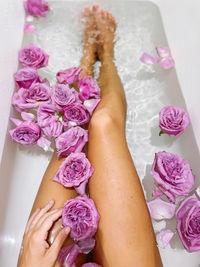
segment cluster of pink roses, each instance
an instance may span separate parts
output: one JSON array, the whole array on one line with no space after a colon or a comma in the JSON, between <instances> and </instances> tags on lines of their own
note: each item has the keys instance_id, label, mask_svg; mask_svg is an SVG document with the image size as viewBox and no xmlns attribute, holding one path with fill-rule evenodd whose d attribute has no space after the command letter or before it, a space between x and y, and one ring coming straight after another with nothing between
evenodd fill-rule
<instances>
[{"instance_id":1,"label":"cluster of pink roses","mask_svg":"<svg viewBox=\"0 0 200 267\"><path fill-rule=\"evenodd\" d=\"M177 225L177 231L185 248L191 252L200 250L200 200L194 194L181 202L177 210L176 211L175 197L182 196L188 196L194 184L195 177L192 173L191 169L188 163L178 155L163 151L155 154L155 156L151 172L153 176L155 183L153 194L152 195L156 198L147 203L151 216L154 220L171 219L176 213ZM160 111L159 122L159 126L161 130L160 134L166 133L170 135L179 136L183 133L185 129L189 124L189 117L185 110L175 106L166 106ZM158 233L156 237L158 245L163 248L167 246L174 234L170 229L163 229ZM170 202L166 202L159 197L164 195L168 198Z\"/></svg>"},{"instance_id":2,"label":"cluster of pink roses","mask_svg":"<svg viewBox=\"0 0 200 267\"><path fill-rule=\"evenodd\" d=\"M68 225L71 229L70 234L75 243L74 245L63 249L60 253L58 258L62 262L65 253L65 263L70 266L74 263L76 256L80 253L88 253L94 248L95 242L93 237L97 230L99 219L99 215L92 199L88 198L86 194L86 185L94 170L83 151L84 147L88 140L88 131L81 127L89 122L90 117L100 100L100 90L95 80L91 77L82 77L82 69L74 67L57 73L57 83L51 87L47 79L42 79L38 73L38 69L47 66L49 57L43 50L30 43L19 51L19 60L23 67L14 74L14 79L17 87L12 99L12 104L17 111L21 113L22 120L12 118L10 120L17 126L9 132L13 141L25 145L31 145L36 144L45 150L49 149L51 143L55 138L55 143L58 157L66 157L55 176L53 180L61 184L66 187L73 187L81 195L66 202L63 209L62 220L64 226Z\"/></svg>"}]
</instances>

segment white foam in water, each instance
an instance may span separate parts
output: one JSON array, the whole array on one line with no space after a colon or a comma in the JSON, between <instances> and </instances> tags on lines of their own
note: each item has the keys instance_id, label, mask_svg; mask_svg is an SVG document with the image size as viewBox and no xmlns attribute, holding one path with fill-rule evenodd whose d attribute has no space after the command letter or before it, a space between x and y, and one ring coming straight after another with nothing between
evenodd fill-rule
<instances>
[{"instance_id":1,"label":"white foam in water","mask_svg":"<svg viewBox=\"0 0 200 267\"><path fill-rule=\"evenodd\" d=\"M159 138L158 113L162 107L169 104L174 104L185 108L185 104L174 69L169 71L162 69L158 66L146 66L138 60L144 51L156 56L155 45L168 46L159 11L156 6L148 2L112 1L97 1L103 7L112 12L118 23L118 27L116 35L115 56L115 61L126 92L128 107L126 135L130 151L137 169L147 200L150 200L153 186L153 181L150 171L155 152L164 150L179 154L189 161L194 173L199 181L199 156L191 126L183 135L177 138L163 135ZM42 177L51 155L43 152L38 148L30 148L17 146L8 139L5 148L2 169L6 176L7 182L2 198L2 207L1 214L2 220L1 227L2 233L0 242L2 255L0 261L0 265L6 267L15 265L26 221ZM78 18L78 14L87 3L83 1L72 1L64 2L51 2L51 11L46 18L35 19L34 24L38 31L33 35L25 35L23 42L23 46L32 42L46 51L50 56L48 67L40 71L41 75L48 78L52 85L55 81L55 75L59 70L79 65L82 54L82 27ZM176 233L169 246L165 249L160 249L164 266L169 267L197 267L200 260L200 252L188 253L184 249ZM175 231L176 220L171 220L166 223L167 228ZM154 222L156 231L161 226ZM9 258L5 255L14 255Z\"/></svg>"}]
</instances>

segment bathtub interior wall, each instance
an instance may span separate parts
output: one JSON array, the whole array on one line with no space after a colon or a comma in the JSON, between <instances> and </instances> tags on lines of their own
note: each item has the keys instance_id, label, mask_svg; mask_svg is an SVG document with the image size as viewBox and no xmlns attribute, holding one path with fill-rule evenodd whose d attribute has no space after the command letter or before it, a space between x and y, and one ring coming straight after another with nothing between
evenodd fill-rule
<instances>
[{"instance_id":1,"label":"bathtub interior wall","mask_svg":"<svg viewBox=\"0 0 200 267\"><path fill-rule=\"evenodd\" d=\"M137 169L147 200L150 200L153 186L153 180L150 174L150 169L154 157L154 153L163 150L179 154L184 158L188 160L196 177L196 181L198 185L200 176L199 163L199 152L191 125L182 136L177 138L164 135L159 138L158 113L164 105L173 104L186 108L185 103L177 77L176 70L165 71L158 66L147 66L141 63L139 59L142 53L146 52L155 55L155 46L159 44L168 45L159 10L153 3L137 1L96 1L111 11L119 22L115 47L116 57L115 61L125 89L128 104L127 125L126 133L129 147ZM0 265L5 267L16 266L17 256L19 251L25 225L40 183L51 156L50 152L46 153L36 147L24 147L14 144L7 135L3 151L0 171L1 175L0 186L1 190L0 197L1 204L0 217ZM35 35L24 36L22 46L31 42L43 48L50 56L48 67L40 71L41 76L48 78L53 85L55 81L55 75L57 71L73 66L78 66L82 51L81 41L82 37L82 31L77 16L80 10L87 4L92 2L78 1L51 1L52 11L44 18L40 18L34 22L37 29ZM185 251L176 233L169 247L160 250L164 266L171 267L197 267L199 263L200 253L189 253ZM156 231L165 227L175 231L175 220L167 222L153 222ZM11 107L11 116L18 116L15 111ZM13 57L17 57L17 51L15 51ZM11 69L14 73L16 65ZM14 127L10 123L9 128Z\"/></svg>"}]
</instances>

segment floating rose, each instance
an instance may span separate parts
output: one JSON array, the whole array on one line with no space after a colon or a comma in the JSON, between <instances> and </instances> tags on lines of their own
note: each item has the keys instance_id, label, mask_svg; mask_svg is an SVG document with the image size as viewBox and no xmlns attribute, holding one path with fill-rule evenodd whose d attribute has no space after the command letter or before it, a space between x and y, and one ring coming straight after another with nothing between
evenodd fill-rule
<instances>
[{"instance_id":1,"label":"floating rose","mask_svg":"<svg viewBox=\"0 0 200 267\"><path fill-rule=\"evenodd\" d=\"M156 235L156 239L158 246L164 249L165 248L166 248L170 241L174 235L174 234L171 230L167 229L164 229L162 230L158 233Z\"/></svg>"},{"instance_id":2,"label":"floating rose","mask_svg":"<svg viewBox=\"0 0 200 267\"><path fill-rule=\"evenodd\" d=\"M28 90L23 88L21 88L13 95L12 100L12 104L15 108L16 110L20 112L23 111L27 111L31 109L36 108L38 107L40 103L49 103L51 100L51 95L49 83L46 81L42 83L37 82L32 84Z\"/></svg>"},{"instance_id":3,"label":"floating rose","mask_svg":"<svg viewBox=\"0 0 200 267\"><path fill-rule=\"evenodd\" d=\"M186 111L178 107L174 106L166 106L160 111L159 116L159 127L160 127L162 131L160 134L165 133L171 135L179 136L183 133L190 122L189 117Z\"/></svg>"},{"instance_id":4,"label":"floating rose","mask_svg":"<svg viewBox=\"0 0 200 267\"><path fill-rule=\"evenodd\" d=\"M63 186L68 187L75 187L76 191L80 194L85 194L85 187L94 170L89 161L84 153L71 153L60 166L58 171L53 179L53 180L58 182L62 184Z\"/></svg>"},{"instance_id":5,"label":"floating rose","mask_svg":"<svg viewBox=\"0 0 200 267\"><path fill-rule=\"evenodd\" d=\"M65 157L69 155L70 153L75 152L81 152L83 148L88 140L88 131L81 128L82 127L76 126L78 127L73 127L69 129L65 132L60 135L56 140L56 146L58 153L58 157Z\"/></svg>"},{"instance_id":6,"label":"floating rose","mask_svg":"<svg viewBox=\"0 0 200 267\"><path fill-rule=\"evenodd\" d=\"M11 121L17 125L17 127L16 128L9 131L11 137L13 141L23 145L31 145L36 144L39 139L41 138L42 134L40 127L34 122L30 121L23 121L25 122L15 119L11 118Z\"/></svg>"},{"instance_id":7,"label":"floating rose","mask_svg":"<svg viewBox=\"0 0 200 267\"><path fill-rule=\"evenodd\" d=\"M70 233L71 238L75 240L76 241L86 240L93 237L97 230L99 219L100 217L97 211L94 203L92 199L85 197L79 196L75 198L67 201L64 205L64 206L62 214L62 220L63 226L69 226L71 230Z\"/></svg>"},{"instance_id":8,"label":"floating rose","mask_svg":"<svg viewBox=\"0 0 200 267\"><path fill-rule=\"evenodd\" d=\"M53 93L52 98L53 102L56 106L58 109L63 110L66 106L75 102L78 98L78 94L76 90L72 88L70 89L69 85L61 84L56 84L53 88Z\"/></svg>"},{"instance_id":9,"label":"floating rose","mask_svg":"<svg viewBox=\"0 0 200 267\"><path fill-rule=\"evenodd\" d=\"M66 70L62 70L58 72L56 76L57 80L59 83L63 83L72 84L76 82L80 79L80 76L82 72L82 69L75 67L71 67L73 68L70 68Z\"/></svg>"},{"instance_id":10,"label":"floating rose","mask_svg":"<svg viewBox=\"0 0 200 267\"><path fill-rule=\"evenodd\" d=\"M80 91L79 96L80 100L83 101L92 97L96 98L100 98L100 88L99 88L97 83L92 77L88 76L86 77L82 77L84 78L80 80L78 86Z\"/></svg>"},{"instance_id":11,"label":"floating rose","mask_svg":"<svg viewBox=\"0 0 200 267\"><path fill-rule=\"evenodd\" d=\"M20 62L25 66L29 67L36 68L36 69L44 67L48 65L48 62L49 56L41 49L32 44L25 46L24 48L19 51L18 57Z\"/></svg>"},{"instance_id":12,"label":"floating rose","mask_svg":"<svg viewBox=\"0 0 200 267\"><path fill-rule=\"evenodd\" d=\"M175 212L176 206L175 204L169 203L159 198L157 198L151 201L147 202L147 204L151 217L156 220L170 219L174 216Z\"/></svg>"},{"instance_id":13,"label":"floating rose","mask_svg":"<svg viewBox=\"0 0 200 267\"><path fill-rule=\"evenodd\" d=\"M153 196L166 195L170 201L174 202L174 196L187 196L192 188L194 184L194 180L195 178L191 171L189 164L183 159L179 156L175 154L169 153L164 151L162 152L155 153L155 157L151 172L153 176L156 183L156 186L153 193Z\"/></svg>"},{"instance_id":14,"label":"floating rose","mask_svg":"<svg viewBox=\"0 0 200 267\"><path fill-rule=\"evenodd\" d=\"M84 105L77 103L73 103L69 105L64 109L64 119L67 123L66 124L68 127L73 126L82 125L86 124L89 120L89 118L90 118L88 113L87 110Z\"/></svg>"},{"instance_id":15,"label":"floating rose","mask_svg":"<svg viewBox=\"0 0 200 267\"><path fill-rule=\"evenodd\" d=\"M36 69L32 68L25 68L18 70L14 75L14 79L19 88L29 88L32 84L34 82L40 81L40 79Z\"/></svg>"},{"instance_id":16,"label":"floating rose","mask_svg":"<svg viewBox=\"0 0 200 267\"><path fill-rule=\"evenodd\" d=\"M37 117L38 123L42 129L42 130L47 137L51 138L55 138L61 135L63 128L62 120L61 122L59 119L59 115L57 111L53 105L49 104L41 103L38 109Z\"/></svg>"},{"instance_id":17,"label":"floating rose","mask_svg":"<svg viewBox=\"0 0 200 267\"><path fill-rule=\"evenodd\" d=\"M180 237L184 246L187 250L191 252L198 251L200 250L200 202L194 194L193 196L189 197L182 201L176 213L177 223L177 230Z\"/></svg>"},{"instance_id":18,"label":"floating rose","mask_svg":"<svg viewBox=\"0 0 200 267\"><path fill-rule=\"evenodd\" d=\"M44 0L26 0L28 1L24 2L24 7L27 12L34 16L38 16L45 17L48 11L49 11L49 7L46 1Z\"/></svg>"}]
</instances>

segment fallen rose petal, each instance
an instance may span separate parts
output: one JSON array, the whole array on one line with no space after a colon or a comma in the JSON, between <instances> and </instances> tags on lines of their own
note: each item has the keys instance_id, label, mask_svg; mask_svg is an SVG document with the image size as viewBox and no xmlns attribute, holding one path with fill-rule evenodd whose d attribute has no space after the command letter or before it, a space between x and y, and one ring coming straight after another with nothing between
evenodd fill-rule
<instances>
[{"instance_id":1,"label":"fallen rose petal","mask_svg":"<svg viewBox=\"0 0 200 267\"><path fill-rule=\"evenodd\" d=\"M91 239L82 240L84 241L79 241L77 244L79 248L80 253L88 254L89 253L94 249L95 245L95 239L93 238L89 238Z\"/></svg>"},{"instance_id":2,"label":"fallen rose petal","mask_svg":"<svg viewBox=\"0 0 200 267\"><path fill-rule=\"evenodd\" d=\"M159 61L159 59L155 57L150 55L151 54L144 53L143 54L140 59L140 61L146 64L157 64Z\"/></svg>"},{"instance_id":3,"label":"fallen rose petal","mask_svg":"<svg viewBox=\"0 0 200 267\"><path fill-rule=\"evenodd\" d=\"M200 185L198 188L197 186L196 193L197 195L200 199Z\"/></svg>"},{"instance_id":4,"label":"fallen rose petal","mask_svg":"<svg viewBox=\"0 0 200 267\"><path fill-rule=\"evenodd\" d=\"M169 219L170 219L174 216L176 207L176 205L171 203L166 202L159 198L157 198L151 201L147 202L147 204L151 217L156 220Z\"/></svg>"},{"instance_id":5,"label":"fallen rose petal","mask_svg":"<svg viewBox=\"0 0 200 267\"><path fill-rule=\"evenodd\" d=\"M26 22L33 22L34 20L34 16L30 15L27 15L26 18Z\"/></svg>"},{"instance_id":6,"label":"fallen rose petal","mask_svg":"<svg viewBox=\"0 0 200 267\"><path fill-rule=\"evenodd\" d=\"M21 112L21 116L24 121L34 121L35 117L35 115L31 113L25 112Z\"/></svg>"},{"instance_id":7,"label":"fallen rose petal","mask_svg":"<svg viewBox=\"0 0 200 267\"><path fill-rule=\"evenodd\" d=\"M157 45L156 49L159 56L163 58L170 57L171 57L171 53L169 48L168 47L158 46Z\"/></svg>"},{"instance_id":8,"label":"fallen rose petal","mask_svg":"<svg viewBox=\"0 0 200 267\"><path fill-rule=\"evenodd\" d=\"M100 101L100 99L88 99L90 100L85 100L84 102L84 106L85 106L90 115L92 115L93 112Z\"/></svg>"},{"instance_id":9,"label":"fallen rose petal","mask_svg":"<svg viewBox=\"0 0 200 267\"><path fill-rule=\"evenodd\" d=\"M164 229L162 230L158 233L156 235L156 239L158 246L164 249L165 248L166 248L170 241L174 235L174 234L171 230L167 229Z\"/></svg>"},{"instance_id":10,"label":"fallen rose petal","mask_svg":"<svg viewBox=\"0 0 200 267\"><path fill-rule=\"evenodd\" d=\"M43 151L48 151L50 147L51 143L49 140L42 136L37 142L37 145L42 148L45 150Z\"/></svg>"},{"instance_id":11,"label":"fallen rose petal","mask_svg":"<svg viewBox=\"0 0 200 267\"><path fill-rule=\"evenodd\" d=\"M79 184L81 185L74 187L76 191L79 195L84 195L85 194L86 186L88 182L88 180L85 181Z\"/></svg>"},{"instance_id":12,"label":"fallen rose petal","mask_svg":"<svg viewBox=\"0 0 200 267\"><path fill-rule=\"evenodd\" d=\"M173 67L174 67L175 63L173 59L174 58L169 57L168 58L164 58L159 61L161 62L159 62L163 69L169 69Z\"/></svg>"},{"instance_id":13,"label":"fallen rose petal","mask_svg":"<svg viewBox=\"0 0 200 267\"><path fill-rule=\"evenodd\" d=\"M29 34L31 34L35 32L36 30L35 26L31 24L25 24L24 29L24 33Z\"/></svg>"},{"instance_id":14,"label":"fallen rose petal","mask_svg":"<svg viewBox=\"0 0 200 267\"><path fill-rule=\"evenodd\" d=\"M24 121L14 118L11 117L10 120L11 121L17 126L22 125L20 124Z\"/></svg>"}]
</instances>

